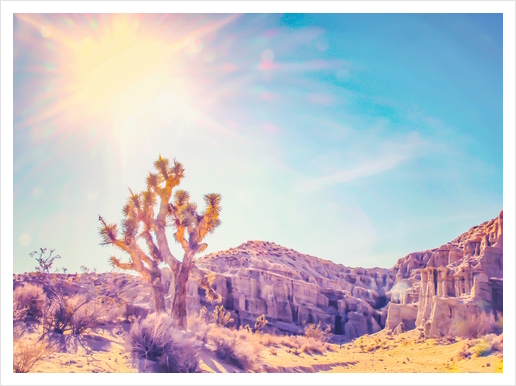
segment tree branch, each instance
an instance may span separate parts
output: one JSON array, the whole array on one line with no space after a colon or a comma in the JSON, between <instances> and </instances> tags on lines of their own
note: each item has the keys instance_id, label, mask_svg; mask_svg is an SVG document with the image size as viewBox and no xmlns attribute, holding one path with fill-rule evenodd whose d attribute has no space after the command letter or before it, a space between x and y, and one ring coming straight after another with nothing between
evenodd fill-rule
<instances>
[{"instance_id":1,"label":"tree branch","mask_svg":"<svg viewBox=\"0 0 516 386\"><path fill-rule=\"evenodd\" d=\"M222 296L213 289L212 285L215 278L214 274L209 274L204 271L200 269L194 264L191 268L190 273L192 279L196 281L199 287L205 291L206 296L207 300L211 303L218 303L222 301Z\"/></svg>"},{"instance_id":2,"label":"tree branch","mask_svg":"<svg viewBox=\"0 0 516 386\"><path fill-rule=\"evenodd\" d=\"M163 262L163 258L158 248L155 244L152 237L151 233L149 231L145 231L141 233L143 234L142 235L145 239L150 252L154 259Z\"/></svg>"}]
</instances>

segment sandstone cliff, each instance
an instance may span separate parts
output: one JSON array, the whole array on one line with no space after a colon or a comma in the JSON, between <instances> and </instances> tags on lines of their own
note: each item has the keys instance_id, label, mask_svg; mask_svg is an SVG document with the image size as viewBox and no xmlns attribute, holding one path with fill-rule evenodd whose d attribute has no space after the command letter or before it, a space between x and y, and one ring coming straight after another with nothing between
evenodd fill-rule
<instances>
[{"instance_id":1,"label":"sandstone cliff","mask_svg":"<svg viewBox=\"0 0 516 386\"><path fill-rule=\"evenodd\" d=\"M236 325L253 324L257 316L264 314L269 322L268 326L284 332L298 333L305 323L319 322L332 326L332 332L347 342L361 335L374 333L384 328L400 331L421 327L431 336L445 336L452 321L483 311L502 311L503 265L503 211L498 217L473 228L449 243L428 251L412 253L400 259L393 268L351 268L312 256L306 255L270 242L250 241L230 250L210 254L198 260L197 265L202 269L214 272L216 289L223 297L223 304L233 315ZM207 305L202 293L193 282L189 282L189 302L193 310Z\"/></svg>"},{"instance_id":2,"label":"sandstone cliff","mask_svg":"<svg viewBox=\"0 0 516 386\"><path fill-rule=\"evenodd\" d=\"M269 322L268 326L285 332L298 333L304 323L320 322L326 325L331 325L335 334L342 335L343 340L350 340L364 334L377 332L385 326L387 298L386 294L394 284L395 274L392 269L375 268L369 269L351 268L312 256L306 255L270 242L250 241L233 249L208 255L196 262L199 267L216 273L215 285L223 297L224 306L233 313L237 325L253 324L257 316L264 314ZM198 307L203 303L202 292L197 289L194 283L190 283L190 302Z\"/></svg>"},{"instance_id":3,"label":"sandstone cliff","mask_svg":"<svg viewBox=\"0 0 516 386\"><path fill-rule=\"evenodd\" d=\"M393 269L396 275L395 284L387 294L389 309L386 327L393 330L401 323L402 327L415 326L423 328L426 334L432 337L446 336L453 322L464 320L470 315L482 312L503 311L503 210L497 218L485 222L472 228L452 241L435 249L410 254L398 260Z\"/></svg>"}]
</instances>

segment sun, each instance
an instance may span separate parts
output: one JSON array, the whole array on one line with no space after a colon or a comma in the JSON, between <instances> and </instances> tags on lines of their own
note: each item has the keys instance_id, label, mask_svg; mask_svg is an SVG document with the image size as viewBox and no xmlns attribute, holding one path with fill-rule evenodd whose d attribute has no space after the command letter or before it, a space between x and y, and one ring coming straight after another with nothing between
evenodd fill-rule
<instances>
[{"instance_id":1,"label":"sun","mask_svg":"<svg viewBox=\"0 0 516 386\"><path fill-rule=\"evenodd\" d=\"M173 14L156 15L146 14L61 14L57 15L33 14L17 14L21 39L34 43L29 46L39 61L34 63L32 69L35 73L42 74L40 87L30 96L32 110L23 124L34 127L34 138L42 138L40 131L46 130L53 133L76 133L76 129L97 135L100 127L113 129L102 132L118 134L113 128L121 127L140 111L155 111L154 105L162 106L158 114L165 115L172 109L184 111L183 106L192 102L204 86L198 79L188 56L189 52L197 52L202 46L202 40L236 19L239 15L231 15L215 20L207 20L200 23L186 22ZM163 109L163 99L170 101Z\"/></svg>"},{"instance_id":2,"label":"sun","mask_svg":"<svg viewBox=\"0 0 516 386\"><path fill-rule=\"evenodd\" d=\"M78 41L71 41L69 46L70 58L64 58L67 78L70 89L70 104L81 107L83 114L95 114L104 113L116 106L119 99L123 100L127 112L133 111L152 99L161 92L171 87L174 64L173 55L180 46L181 42L168 43L149 34L142 30L137 19L117 15L109 26L94 37L86 37Z\"/></svg>"}]
</instances>

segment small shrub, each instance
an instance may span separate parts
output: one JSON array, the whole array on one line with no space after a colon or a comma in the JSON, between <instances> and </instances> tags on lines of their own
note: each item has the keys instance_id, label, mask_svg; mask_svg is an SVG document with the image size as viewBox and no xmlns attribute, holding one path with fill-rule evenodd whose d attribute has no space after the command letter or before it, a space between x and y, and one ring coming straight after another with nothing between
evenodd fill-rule
<instances>
[{"instance_id":1,"label":"small shrub","mask_svg":"<svg viewBox=\"0 0 516 386\"><path fill-rule=\"evenodd\" d=\"M295 348L291 348L293 349L286 351L293 354L297 356L299 356L302 352L303 351L296 347L293 347Z\"/></svg>"},{"instance_id":2,"label":"small shrub","mask_svg":"<svg viewBox=\"0 0 516 386\"><path fill-rule=\"evenodd\" d=\"M503 333L503 314L501 313L495 313L496 317L495 330L496 333Z\"/></svg>"},{"instance_id":3,"label":"small shrub","mask_svg":"<svg viewBox=\"0 0 516 386\"><path fill-rule=\"evenodd\" d=\"M60 254L52 256L55 249L51 249L48 257L44 257L45 251L46 253L47 248L40 248L40 251L34 251L29 254L32 257L38 262L38 266L35 268L37 273L49 273L55 260L61 258ZM39 257L38 255L39 252Z\"/></svg>"},{"instance_id":4,"label":"small shrub","mask_svg":"<svg viewBox=\"0 0 516 386\"><path fill-rule=\"evenodd\" d=\"M194 348L194 342L190 339L186 339L182 333L174 328L172 319L166 313L154 313L149 315L144 319L133 324L126 339L132 353L140 358L157 362L159 370L164 372L179 373L191 373L196 371L198 366L198 360L196 352Z\"/></svg>"},{"instance_id":5,"label":"small shrub","mask_svg":"<svg viewBox=\"0 0 516 386\"><path fill-rule=\"evenodd\" d=\"M302 352L305 352L309 354L317 354L321 355L325 353L328 349L328 346L324 343L311 338L308 338L306 342L302 344L301 349Z\"/></svg>"},{"instance_id":6,"label":"small shrub","mask_svg":"<svg viewBox=\"0 0 516 386\"><path fill-rule=\"evenodd\" d=\"M35 343L25 340L19 336L13 338L13 373L27 373L31 371L37 363L45 359L57 350L50 344L48 340L41 340Z\"/></svg>"},{"instance_id":7,"label":"small shrub","mask_svg":"<svg viewBox=\"0 0 516 386\"><path fill-rule=\"evenodd\" d=\"M225 313L227 312L226 311L223 305L219 306L216 306L214 311L210 314L210 320L218 326L224 327L229 323L233 322L233 318L231 318L231 316L230 312Z\"/></svg>"},{"instance_id":8,"label":"small shrub","mask_svg":"<svg viewBox=\"0 0 516 386\"><path fill-rule=\"evenodd\" d=\"M72 335L78 335L82 334L85 330L89 328L93 328L97 326L98 322L99 314L98 316L96 305L90 302L89 302L76 309L72 314L70 321L70 327ZM72 306L76 307L77 303L73 304L72 302Z\"/></svg>"},{"instance_id":9,"label":"small shrub","mask_svg":"<svg viewBox=\"0 0 516 386\"><path fill-rule=\"evenodd\" d=\"M304 328L304 336L308 338L312 338L318 341L323 342L327 342L331 337L331 327L329 326L323 329L320 322L316 325L314 324L310 324Z\"/></svg>"},{"instance_id":10,"label":"small shrub","mask_svg":"<svg viewBox=\"0 0 516 386\"><path fill-rule=\"evenodd\" d=\"M218 358L225 362L245 371L249 371L256 370L258 366L258 362L249 346L241 343L236 337L219 337L214 340L215 346L215 353Z\"/></svg>"},{"instance_id":11,"label":"small shrub","mask_svg":"<svg viewBox=\"0 0 516 386\"><path fill-rule=\"evenodd\" d=\"M260 343L267 347L278 344L278 337L274 335L270 334L261 334L259 338Z\"/></svg>"},{"instance_id":12,"label":"small shrub","mask_svg":"<svg viewBox=\"0 0 516 386\"><path fill-rule=\"evenodd\" d=\"M16 321L18 319L24 319L28 317L35 319L38 319L42 316L44 307L47 301L47 297L42 287L32 284L24 284L24 285L15 289L13 293L13 315Z\"/></svg>"},{"instance_id":13,"label":"small shrub","mask_svg":"<svg viewBox=\"0 0 516 386\"><path fill-rule=\"evenodd\" d=\"M272 347L269 351L271 355L276 356L277 354L277 350L273 348Z\"/></svg>"},{"instance_id":14,"label":"small shrub","mask_svg":"<svg viewBox=\"0 0 516 386\"><path fill-rule=\"evenodd\" d=\"M224 362L232 365L244 371L259 371L262 369L261 362L261 354L263 347L260 343L258 337L243 330L237 331L213 326L209 332L208 337L215 347L214 351L217 357Z\"/></svg>"},{"instance_id":15,"label":"small shrub","mask_svg":"<svg viewBox=\"0 0 516 386\"><path fill-rule=\"evenodd\" d=\"M260 316L259 316L256 321L255 323L254 332L258 332L262 331L262 330L268 322L267 321L264 314Z\"/></svg>"},{"instance_id":16,"label":"small shrub","mask_svg":"<svg viewBox=\"0 0 516 386\"><path fill-rule=\"evenodd\" d=\"M98 314L95 304L91 302L84 295L76 295L70 298L60 297L54 298L50 304L45 310L43 314L43 328L46 333L57 333L62 334L66 331L70 331L74 335L80 335L88 328L95 328L98 322Z\"/></svg>"},{"instance_id":17,"label":"small shrub","mask_svg":"<svg viewBox=\"0 0 516 386\"><path fill-rule=\"evenodd\" d=\"M199 313L197 317L198 320L202 322L206 322L208 317L208 312L206 307L204 306L200 309Z\"/></svg>"},{"instance_id":18,"label":"small shrub","mask_svg":"<svg viewBox=\"0 0 516 386\"><path fill-rule=\"evenodd\" d=\"M13 321L23 320L27 317L28 309L27 307L22 307L21 303L18 300L14 299L13 302Z\"/></svg>"},{"instance_id":19,"label":"small shrub","mask_svg":"<svg viewBox=\"0 0 516 386\"><path fill-rule=\"evenodd\" d=\"M447 336L451 337L476 338L491 333L500 331L500 322L495 320L495 316L492 312L488 314L484 311L483 311L477 315L473 314L468 315L465 319L454 320L449 329ZM503 324L503 318L498 318L501 319Z\"/></svg>"},{"instance_id":20,"label":"small shrub","mask_svg":"<svg viewBox=\"0 0 516 386\"><path fill-rule=\"evenodd\" d=\"M474 356L478 357L487 356L494 352L503 352L503 334L499 335L493 334L488 334L481 338L470 341L470 347L467 351L467 356Z\"/></svg>"},{"instance_id":21,"label":"small shrub","mask_svg":"<svg viewBox=\"0 0 516 386\"><path fill-rule=\"evenodd\" d=\"M481 342L480 342L473 347L474 353L478 357L485 356L489 355L491 351L491 347L488 343L488 342L483 341Z\"/></svg>"}]
</instances>

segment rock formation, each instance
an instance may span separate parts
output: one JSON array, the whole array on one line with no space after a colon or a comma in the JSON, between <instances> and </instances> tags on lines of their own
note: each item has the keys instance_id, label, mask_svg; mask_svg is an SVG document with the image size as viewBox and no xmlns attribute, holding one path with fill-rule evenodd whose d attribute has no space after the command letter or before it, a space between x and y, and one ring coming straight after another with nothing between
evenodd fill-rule
<instances>
[{"instance_id":1,"label":"rock formation","mask_svg":"<svg viewBox=\"0 0 516 386\"><path fill-rule=\"evenodd\" d=\"M215 288L222 295L224 307L232 313L236 325L253 324L257 316L264 314L269 322L268 326L283 332L298 333L305 323L320 323L332 326L332 332L347 341L362 335L374 333L384 328L399 331L409 330L418 327L426 331L429 336L437 337L446 335L452 322L482 311L502 311L503 265L503 211L498 217L473 228L449 243L434 249L410 254L400 259L392 269L374 268L370 269L352 268L300 253L269 242L251 241L229 250L208 255L198 260L199 268L216 273ZM202 294L194 283L190 281L188 292L190 307L197 309L206 304Z\"/></svg>"},{"instance_id":2,"label":"rock formation","mask_svg":"<svg viewBox=\"0 0 516 386\"><path fill-rule=\"evenodd\" d=\"M385 327L387 298L386 294L391 288L395 280L395 276L392 270L379 268L366 269L360 268L350 268L285 248L271 242L251 241L230 250L211 254L200 259L196 264L202 269L216 273L215 288L222 295L224 307L232 312L236 325L254 324L257 316L264 314L269 322L267 326L287 333L299 333L305 323L319 323L331 326L334 333L343 336L343 340L350 340L362 335L374 333ZM189 303L196 309L205 304L202 294L192 281L189 291Z\"/></svg>"},{"instance_id":3,"label":"rock formation","mask_svg":"<svg viewBox=\"0 0 516 386\"><path fill-rule=\"evenodd\" d=\"M396 273L396 283L386 295L389 300L388 323L387 328L395 328L397 323L412 324L425 330L427 335L433 337L445 336L453 322L467 319L469 315L482 312L503 311L503 210L498 217L474 227L451 242L433 250L410 254L398 260L393 269ZM418 313L410 312L408 307L416 308Z\"/></svg>"}]
</instances>

